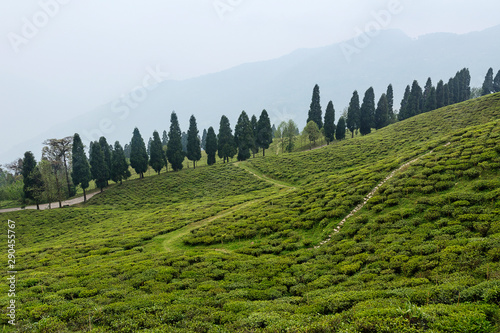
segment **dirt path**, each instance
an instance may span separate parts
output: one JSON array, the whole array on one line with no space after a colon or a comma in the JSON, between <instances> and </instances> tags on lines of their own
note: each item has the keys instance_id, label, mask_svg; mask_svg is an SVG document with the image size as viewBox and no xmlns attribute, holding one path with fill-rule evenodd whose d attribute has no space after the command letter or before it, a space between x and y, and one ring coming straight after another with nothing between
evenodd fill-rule
<instances>
[{"instance_id":1,"label":"dirt path","mask_svg":"<svg viewBox=\"0 0 500 333\"><path fill-rule=\"evenodd\" d=\"M79 197L63 201L62 202L62 206L71 206L79 204L84 202L84 197L82 196L83 197ZM5 213L19 211L29 209L34 210L38 209L36 205L30 205L32 206L27 206L23 209L24 208L18 208L0 209L0 213ZM59 208L59 202L53 202L55 203L47 204L40 204L40 210L52 209L56 209ZM95 192L86 194L87 200L100 193L101 192L97 191Z\"/></svg>"},{"instance_id":2,"label":"dirt path","mask_svg":"<svg viewBox=\"0 0 500 333\"><path fill-rule=\"evenodd\" d=\"M297 190L296 188L279 182L263 175L258 175L247 166L242 164L242 162L238 162L234 164L257 178L267 182L277 187L285 189L274 195L252 200L236 205L208 218L189 224L179 229L164 235L159 236L155 238L155 242L161 242L162 246L165 251L170 252L182 245L182 237L188 235L191 231L201 227L213 221L227 216L241 209L243 209L253 204L276 198L284 195L291 191ZM229 251L222 249L217 249L215 250L227 253Z\"/></svg>"},{"instance_id":3,"label":"dirt path","mask_svg":"<svg viewBox=\"0 0 500 333\"><path fill-rule=\"evenodd\" d=\"M340 231L341 228L346 221L348 219L360 210L362 209L378 190L378 189L388 181L395 176L395 174L399 172L420 159L434 152L432 149L431 151L412 160L402 165L397 169L393 170L385 179L375 186L375 188L364 198L362 203L355 207L337 226L327 239L322 241L319 245L313 248L319 248L325 244L331 241L332 236ZM448 143L444 146L447 146L451 143Z\"/></svg>"}]
</instances>

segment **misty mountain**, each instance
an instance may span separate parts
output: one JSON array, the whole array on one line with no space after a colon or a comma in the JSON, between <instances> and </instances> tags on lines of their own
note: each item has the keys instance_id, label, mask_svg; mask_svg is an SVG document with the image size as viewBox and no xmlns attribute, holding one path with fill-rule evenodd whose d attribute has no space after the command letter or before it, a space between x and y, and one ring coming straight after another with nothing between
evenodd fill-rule
<instances>
[{"instance_id":1,"label":"misty mountain","mask_svg":"<svg viewBox=\"0 0 500 333\"><path fill-rule=\"evenodd\" d=\"M72 135L76 132L80 133L85 144L104 134L110 143L119 140L123 145L130 141L134 127L138 126L146 143L155 129L159 131L168 130L171 111L176 110L183 131L187 131L189 117L193 113L197 119L200 132L212 125L218 131L220 117L224 114L230 119L233 128L241 110L258 116L263 109L267 110L273 123L277 125L283 120L292 119L303 129L305 123L314 85L319 83L323 112L329 100L333 101L338 119L349 102L353 91L357 89L361 97L371 85L375 89L376 99L384 92L389 84L393 84L395 96L394 105L398 109L405 87L417 79L422 87L430 75L435 86L441 78L446 81L462 68L469 67L472 78L471 86L480 86L489 67L493 67L496 73L500 68L500 44L496 42L500 36L500 25L483 31L460 35L445 33L429 34L414 40L398 30L381 31L376 37L363 36L341 43L316 49L301 49L277 59L241 65L221 72L181 81L165 81L153 86L141 87L142 82L138 82L138 88L122 99L113 101L71 121L60 124L50 129L44 134L15 147L10 152L0 156L0 162L9 162L30 149L38 156L42 141L48 138Z\"/></svg>"}]
</instances>

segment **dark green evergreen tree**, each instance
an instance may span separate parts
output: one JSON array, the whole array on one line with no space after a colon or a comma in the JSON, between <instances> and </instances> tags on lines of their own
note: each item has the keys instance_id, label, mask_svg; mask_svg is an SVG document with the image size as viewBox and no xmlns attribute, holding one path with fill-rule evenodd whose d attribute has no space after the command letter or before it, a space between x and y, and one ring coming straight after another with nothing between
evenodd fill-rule
<instances>
[{"instance_id":1,"label":"dark green evergreen tree","mask_svg":"<svg viewBox=\"0 0 500 333\"><path fill-rule=\"evenodd\" d=\"M340 117L340 118L336 127L336 138L337 140L341 140L345 139L346 133L346 124L344 118L345 117Z\"/></svg>"},{"instance_id":2,"label":"dark green evergreen tree","mask_svg":"<svg viewBox=\"0 0 500 333\"><path fill-rule=\"evenodd\" d=\"M440 80L437 85L436 90L436 109L441 108L445 106L444 95L444 82L441 80Z\"/></svg>"},{"instance_id":3,"label":"dark green evergreen tree","mask_svg":"<svg viewBox=\"0 0 500 333\"><path fill-rule=\"evenodd\" d=\"M424 88L423 93L423 97L421 103L423 103L421 107L422 112L424 112L431 111L426 108L426 107L428 103L428 100L432 90L433 86L431 78L429 77Z\"/></svg>"},{"instance_id":4,"label":"dark green evergreen tree","mask_svg":"<svg viewBox=\"0 0 500 333\"><path fill-rule=\"evenodd\" d=\"M317 124L319 129L323 128L322 117L322 111L320 101L320 95L319 86L316 84L313 90L312 100L311 102L309 111L307 121L308 122L312 120L313 121Z\"/></svg>"},{"instance_id":5,"label":"dark green evergreen tree","mask_svg":"<svg viewBox=\"0 0 500 333\"><path fill-rule=\"evenodd\" d=\"M423 99L423 94L422 89L419 85L417 81L418 80L414 80L412 86L409 99L408 102L408 117L412 117L421 113L422 113L423 107L422 103Z\"/></svg>"},{"instance_id":6,"label":"dark green evergreen tree","mask_svg":"<svg viewBox=\"0 0 500 333\"><path fill-rule=\"evenodd\" d=\"M333 104L332 100L331 102L330 100L325 111L324 124L324 132L325 138L328 144L334 140L335 138L335 112Z\"/></svg>"},{"instance_id":7,"label":"dark green evergreen tree","mask_svg":"<svg viewBox=\"0 0 500 333\"><path fill-rule=\"evenodd\" d=\"M206 149L207 157L207 163L208 165L212 165L216 163L216 156L218 143L217 142L217 137L213 128L214 127L209 127L208 131L207 132Z\"/></svg>"},{"instance_id":8,"label":"dark green evergreen tree","mask_svg":"<svg viewBox=\"0 0 500 333\"><path fill-rule=\"evenodd\" d=\"M136 173L140 175L140 178L144 178L144 174L148 169L148 156L145 144L143 139L138 129L139 128L135 128L133 134L131 142L130 163L132 167L136 172Z\"/></svg>"},{"instance_id":9,"label":"dark green evergreen tree","mask_svg":"<svg viewBox=\"0 0 500 333\"><path fill-rule=\"evenodd\" d=\"M183 162L185 157L182 144L182 134L176 113L172 112L171 116L171 120L170 129L168 135L169 140L166 152L168 161L172 166L172 170L177 171L182 170L183 166Z\"/></svg>"},{"instance_id":10,"label":"dark green evergreen tree","mask_svg":"<svg viewBox=\"0 0 500 333\"><path fill-rule=\"evenodd\" d=\"M496 75L494 79L493 86L493 90L495 93L500 92L500 70L499 70Z\"/></svg>"},{"instance_id":11,"label":"dark green evergreen tree","mask_svg":"<svg viewBox=\"0 0 500 333\"><path fill-rule=\"evenodd\" d=\"M275 137L276 127L273 123L272 128L272 137L274 140Z\"/></svg>"},{"instance_id":12,"label":"dark green evergreen tree","mask_svg":"<svg viewBox=\"0 0 500 333\"><path fill-rule=\"evenodd\" d=\"M237 157L238 161L244 161L250 158L250 150L253 145L254 139L252 126L248 116L243 110L238 119L237 123L235 127L235 133L234 138L236 145L238 148L238 153Z\"/></svg>"},{"instance_id":13,"label":"dark green evergreen tree","mask_svg":"<svg viewBox=\"0 0 500 333\"><path fill-rule=\"evenodd\" d=\"M263 149L263 156L265 156L265 150L268 149L273 140L273 134L268 114L266 110L263 110L259 118L257 125L257 135L256 142L258 147Z\"/></svg>"},{"instance_id":14,"label":"dark green evergreen tree","mask_svg":"<svg viewBox=\"0 0 500 333\"><path fill-rule=\"evenodd\" d=\"M122 147L118 141L115 141L114 148L112 154L112 162L111 175L111 179L116 183L120 182L120 185L124 179L128 179L131 175L128 163L127 163L124 151Z\"/></svg>"},{"instance_id":15,"label":"dark green evergreen tree","mask_svg":"<svg viewBox=\"0 0 500 333\"><path fill-rule=\"evenodd\" d=\"M424 108L425 112L428 112L437 109L437 99L436 88L432 86L428 94L428 95L425 100L425 104Z\"/></svg>"},{"instance_id":16,"label":"dark green evergreen tree","mask_svg":"<svg viewBox=\"0 0 500 333\"><path fill-rule=\"evenodd\" d=\"M236 146L229 120L224 114L221 118L220 123L218 138L218 156L223 159L224 163L229 162L229 159L235 157L233 156L237 153Z\"/></svg>"},{"instance_id":17,"label":"dark green evergreen tree","mask_svg":"<svg viewBox=\"0 0 500 333\"><path fill-rule=\"evenodd\" d=\"M398 119L401 121L406 119L410 117L409 113L408 106L411 90L409 85L405 88L404 96L401 102L400 109L398 116Z\"/></svg>"},{"instance_id":18,"label":"dark green evergreen tree","mask_svg":"<svg viewBox=\"0 0 500 333\"><path fill-rule=\"evenodd\" d=\"M103 136L99 138L99 143L103 152L105 161L106 184L107 187L109 185L108 181L111 180L111 150L109 145L107 142L106 138Z\"/></svg>"},{"instance_id":19,"label":"dark green evergreen tree","mask_svg":"<svg viewBox=\"0 0 500 333\"><path fill-rule=\"evenodd\" d=\"M356 130L358 130L360 125L360 103L359 96L357 91L354 91L348 107L346 123L347 127L351 133L353 139Z\"/></svg>"},{"instance_id":20,"label":"dark green evergreen tree","mask_svg":"<svg viewBox=\"0 0 500 333\"><path fill-rule=\"evenodd\" d=\"M30 150L29 152L25 152L23 161L22 166L23 186L24 198L34 200L37 206L37 209L39 209L39 205L41 201L43 190L44 182L43 184L42 176L37 166L37 163L33 154Z\"/></svg>"},{"instance_id":21,"label":"dark green evergreen tree","mask_svg":"<svg viewBox=\"0 0 500 333\"><path fill-rule=\"evenodd\" d=\"M388 104L389 110L389 114L390 120L393 120L394 116L394 96L392 83L391 85L390 83L387 89L386 96Z\"/></svg>"},{"instance_id":22,"label":"dark green evergreen tree","mask_svg":"<svg viewBox=\"0 0 500 333\"><path fill-rule=\"evenodd\" d=\"M190 123L187 135L187 158L193 162L193 168L196 168L196 162L201 159L201 148L200 141L198 133L197 123L195 118L193 114L190 118Z\"/></svg>"},{"instance_id":23,"label":"dark green evergreen tree","mask_svg":"<svg viewBox=\"0 0 500 333\"><path fill-rule=\"evenodd\" d=\"M388 125L389 123L389 106L386 94L382 94L378 102L377 107L375 111L375 127L377 130L382 128Z\"/></svg>"},{"instance_id":24,"label":"dark green evergreen tree","mask_svg":"<svg viewBox=\"0 0 500 333\"><path fill-rule=\"evenodd\" d=\"M165 161L163 147L158 131L154 131L150 149L150 159L149 163L152 168L159 174L164 166L165 166Z\"/></svg>"},{"instance_id":25,"label":"dark green evergreen tree","mask_svg":"<svg viewBox=\"0 0 500 333\"><path fill-rule=\"evenodd\" d=\"M365 135L371 133L371 129L374 125L375 103L375 98L374 91L371 86L365 93L362 104L360 110L360 134Z\"/></svg>"},{"instance_id":26,"label":"dark green evergreen tree","mask_svg":"<svg viewBox=\"0 0 500 333\"><path fill-rule=\"evenodd\" d=\"M106 185L107 178L106 171L106 166L104 154L98 141L94 141L96 142L91 142L91 149L90 162L92 178L95 180L96 186L100 188L101 192Z\"/></svg>"},{"instance_id":27,"label":"dark green evergreen tree","mask_svg":"<svg viewBox=\"0 0 500 333\"><path fill-rule=\"evenodd\" d=\"M459 101L457 102L462 102L470 99L471 97L471 89L470 84L471 78L469 70L465 68L458 72L457 76L459 77Z\"/></svg>"},{"instance_id":28,"label":"dark green evergreen tree","mask_svg":"<svg viewBox=\"0 0 500 333\"><path fill-rule=\"evenodd\" d=\"M250 119L253 135L253 142L251 148L252 153L254 158L255 158L255 156L259 151L259 147L257 143L258 127L258 121L256 116L254 115L252 115L251 121Z\"/></svg>"},{"instance_id":29,"label":"dark green evergreen tree","mask_svg":"<svg viewBox=\"0 0 500 333\"><path fill-rule=\"evenodd\" d=\"M86 190L89 186L89 183L92 179L89 162L84 150L84 147L79 134L76 133L73 138L72 157L72 170L71 177L74 185L76 186L80 185L82 187L84 196L84 202L86 202Z\"/></svg>"},{"instance_id":30,"label":"dark green evergreen tree","mask_svg":"<svg viewBox=\"0 0 500 333\"><path fill-rule=\"evenodd\" d=\"M492 94L490 93L494 92L494 85L493 80L494 82L493 74L494 76L493 69L491 68L489 68L482 86L482 93L483 97L485 95Z\"/></svg>"},{"instance_id":31,"label":"dark green evergreen tree","mask_svg":"<svg viewBox=\"0 0 500 333\"><path fill-rule=\"evenodd\" d=\"M204 150L206 150L206 143L207 131L205 128L203 131L201 142L201 148Z\"/></svg>"}]
</instances>

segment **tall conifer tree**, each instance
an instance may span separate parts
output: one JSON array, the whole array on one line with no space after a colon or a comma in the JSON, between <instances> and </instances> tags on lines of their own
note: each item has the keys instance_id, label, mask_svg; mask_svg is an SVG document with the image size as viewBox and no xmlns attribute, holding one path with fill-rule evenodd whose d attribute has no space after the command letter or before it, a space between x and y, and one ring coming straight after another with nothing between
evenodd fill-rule
<instances>
[{"instance_id":1,"label":"tall conifer tree","mask_svg":"<svg viewBox=\"0 0 500 333\"><path fill-rule=\"evenodd\" d=\"M360 110L360 134L365 135L371 133L371 129L374 125L375 103L375 98L374 91L371 86L365 93L362 104Z\"/></svg>"},{"instance_id":2,"label":"tall conifer tree","mask_svg":"<svg viewBox=\"0 0 500 333\"><path fill-rule=\"evenodd\" d=\"M137 127L134 129L133 136L131 142L130 162L132 167L136 172L136 173L140 175L140 178L144 178L144 174L148 169L148 156L146 147L143 139Z\"/></svg>"},{"instance_id":3,"label":"tall conifer tree","mask_svg":"<svg viewBox=\"0 0 500 333\"><path fill-rule=\"evenodd\" d=\"M499 70L496 75L494 79L493 85L493 89L495 93L500 92L500 70Z\"/></svg>"},{"instance_id":4,"label":"tall conifer tree","mask_svg":"<svg viewBox=\"0 0 500 333\"><path fill-rule=\"evenodd\" d=\"M168 136L169 140L167 148L167 155L168 161L172 166L172 170L177 171L182 170L183 166L183 162L185 157L185 154L183 150L182 139L182 134L176 113L172 111L171 118L170 130Z\"/></svg>"},{"instance_id":5,"label":"tall conifer tree","mask_svg":"<svg viewBox=\"0 0 500 333\"><path fill-rule=\"evenodd\" d=\"M377 107L375 111L375 127L377 130L382 128L388 125L389 123L389 105L387 99L386 94L382 94L378 102Z\"/></svg>"},{"instance_id":6,"label":"tall conifer tree","mask_svg":"<svg viewBox=\"0 0 500 333\"><path fill-rule=\"evenodd\" d=\"M206 151L207 155L207 163L208 165L212 165L216 163L216 156L218 143L217 141L217 137L213 128L214 127L209 127L208 131L207 132Z\"/></svg>"},{"instance_id":7,"label":"tall conifer tree","mask_svg":"<svg viewBox=\"0 0 500 333\"><path fill-rule=\"evenodd\" d=\"M106 169L106 164L104 154L98 141L96 141L91 143L91 151L90 162L92 178L95 180L96 186L100 188L101 192L106 185L107 178Z\"/></svg>"},{"instance_id":8,"label":"tall conifer tree","mask_svg":"<svg viewBox=\"0 0 500 333\"><path fill-rule=\"evenodd\" d=\"M325 111L324 126L324 132L325 138L328 144L334 140L335 138L335 112L333 104L332 100L331 102L330 100Z\"/></svg>"},{"instance_id":9,"label":"tall conifer tree","mask_svg":"<svg viewBox=\"0 0 500 333\"><path fill-rule=\"evenodd\" d=\"M316 84L313 90L312 100L311 103L308 115L307 122L311 121L311 120L315 122L320 130L323 126L322 117L322 111L320 101L320 93L319 86Z\"/></svg>"},{"instance_id":10,"label":"tall conifer tree","mask_svg":"<svg viewBox=\"0 0 500 333\"><path fill-rule=\"evenodd\" d=\"M154 131L150 149L150 159L149 163L154 170L159 174L164 166L164 160L165 162L163 147L158 131Z\"/></svg>"},{"instance_id":11,"label":"tall conifer tree","mask_svg":"<svg viewBox=\"0 0 500 333\"><path fill-rule=\"evenodd\" d=\"M253 134L253 130L251 126L251 123L245 111L242 111L238 119L237 123L235 127L235 132L234 139L235 137L235 142L238 148L238 153L237 157L238 161L242 161L247 160L250 156L250 150L253 144L254 139Z\"/></svg>"},{"instance_id":12,"label":"tall conifer tree","mask_svg":"<svg viewBox=\"0 0 500 333\"><path fill-rule=\"evenodd\" d=\"M493 69L491 68L489 68L482 86L482 96L487 95L495 91L493 85L494 87L493 80L494 82L493 74L494 76Z\"/></svg>"},{"instance_id":13,"label":"tall conifer tree","mask_svg":"<svg viewBox=\"0 0 500 333\"><path fill-rule=\"evenodd\" d=\"M340 117L340 118L336 127L336 140L341 140L345 139L346 131L346 124L344 118L345 117Z\"/></svg>"},{"instance_id":14,"label":"tall conifer tree","mask_svg":"<svg viewBox=\"0 0 500 333\"><path fill-rule=\"evenodd\" d=\"M127 163L124 151L122 147L118 141L115 141L114 148L112 154L112 160L111 179L116 183L120 182L120 185L124 179L128 179L131 175L128 163Z\"/></svg>"},{"instance_id":15,"label":"tall conifer tree","mask_svg":"<svg viewBox=\"0 0 500 333\"><path fill-rule=\"evenodd\" d=\"M73 138L72 157L72 171L71 175L73 183L76 186L80 185L82 187L84 196L84 202L86 202L86 190L89 186L89 183L92 179L89 162L84 150L84 146L78 133L76 133Z\"/></svg>"},{"instance_id":16,"label":"tall conifer tree","mask_svg":"<svg viewBox=\"0 0 500 333\"><path fill-rule=\"evenodd\" d=\"M353 139L355 131L359 129L360 123L360 104L359 95L357 91L354 91L348 107L346 123L347 127L350 131Z\"/></svg>"},{"instance_id":17,"label":"tall conifer tree","mask_svg":"<svg viewBox=\"0 0 500 333\"><path fill-rule=\"evenodd\" d=\"M220 123L218 138L218 152L219 158L223 158L224 163L229 162L229 159L235 157L233 156L237 153L236 146L229 120L224 114L221 118Z\"/></svg>"},{"instance_id":18,"label":"tall conifer tree","mask_svg":"<svg viewBox=\"0 0 500 333\"><path fill-rule=\"evenodd\" d=\"M190 123L189 128L187 133L188 137L187 138L188 141L187 146L187 158L193 162L193 167L196 168L196 162L201 159L201 146L199 137L198 133L197 124L193 114L190 118Z\"/></svg>"},{"instance_id":19,"label":"tall conifer tree","mask_svg":"<svg viewBox=\"0 0 500 333\"><path fill-rule=\"evenodd\" d=\"M263 149L263 156L265 156L265 150L268 149L273 140L273 134L268 114L266 110L263 110L259 118L257 125L257 135L256 142L258 146Z\"/></svg>"}]
</instances>

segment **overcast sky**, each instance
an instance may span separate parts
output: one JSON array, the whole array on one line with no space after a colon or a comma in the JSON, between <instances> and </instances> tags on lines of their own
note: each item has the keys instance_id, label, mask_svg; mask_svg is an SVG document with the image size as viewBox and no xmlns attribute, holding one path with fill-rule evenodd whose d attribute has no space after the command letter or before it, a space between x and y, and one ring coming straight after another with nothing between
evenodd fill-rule
<instances>
[{"instance_id":1,"label":"overcast sky","mask_svg":"<svg viewBox=\"0 0 500 333\"><path fill-rule=\"evenodd\" d=\"M17 141L21 128L33 135L40 133L51 123L62 122L115 99L140 84L150 69L160 70L163 78L180 80L223 70L243 63L277 58L299 48L310 48L324 46L352 38L375 20L375 12L383 22L383 27L399 29L413 37L435 32L463 33L480 30L499 24L500 0L478 0L473 2L464 0L256 0L90 0L80 1L72 0L0 1L0 108L1 112L0 135L0 153L10 144Z\"/></svg>"}]
</instances>

